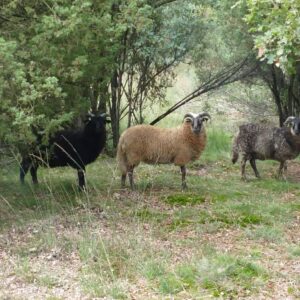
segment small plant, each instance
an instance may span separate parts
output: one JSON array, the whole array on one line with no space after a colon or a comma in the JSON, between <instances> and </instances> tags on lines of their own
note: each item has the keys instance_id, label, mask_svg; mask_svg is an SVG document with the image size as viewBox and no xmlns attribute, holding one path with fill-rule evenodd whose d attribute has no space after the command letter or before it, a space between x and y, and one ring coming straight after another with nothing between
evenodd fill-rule
<instances>
[{"instance_id":1,"label":"small plant","mask_svg":"<svg viewBox=\"0 0 300 300\"><path fill-rule=\"evenodd\" d=\"M184 289L184 287L183 282L179 279L181 278L176 277L176 275L172 273L168 273L159 278L159 291L164 294L176 294Z\"/></svg>"},{"instance_id":2,"label":"small plant","mask_svg":"<svg viewBox=\"0 0 300 300\"><path fill-rule=\"evenodd\" d=\"M144 276L150 280L152 280L165 274L165 268L160 262L154 261L148 261L143 267L142 272Z\"/></svg>"}]
</instances>

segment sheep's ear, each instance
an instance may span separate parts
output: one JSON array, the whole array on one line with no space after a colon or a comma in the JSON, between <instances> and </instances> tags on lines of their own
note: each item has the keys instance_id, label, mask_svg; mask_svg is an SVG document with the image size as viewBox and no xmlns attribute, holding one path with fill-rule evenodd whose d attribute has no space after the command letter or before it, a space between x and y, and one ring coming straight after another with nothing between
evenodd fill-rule
<instances>
[{"instance_id":1,"label":"sheep's ear","mask_svg":"<svg viewBox=\"0 0 300 300\"><path fill-rule=\"evenodd\" d=\"M112 120L108 119L108 115L106 113L103 113L99 114L99 117L103 118L106 124L107 123L111 123L111 121Z\"/></svg>"},{"instance_id":2,"label":"sheep's ear","mask_svg":"<svg viewBox=\"0 0 300 300\"><path fill-rule=\"evenodd\" d=\"M296 118L293 116L289 116L284 123L284 126L290 126Z\"/></svg>"},{"instance_id":3,"label":"sheep's ear","mask_svg":"<svg viewBox=\"0 0 300 300\"><path fill-rule=\"evenodd\" d=\"M95 115L90 112L89 111L86 115L86 116L83 121L85 124L86 124L91 121L91 120L94 116Z\"/></svg>"}]
</instances>

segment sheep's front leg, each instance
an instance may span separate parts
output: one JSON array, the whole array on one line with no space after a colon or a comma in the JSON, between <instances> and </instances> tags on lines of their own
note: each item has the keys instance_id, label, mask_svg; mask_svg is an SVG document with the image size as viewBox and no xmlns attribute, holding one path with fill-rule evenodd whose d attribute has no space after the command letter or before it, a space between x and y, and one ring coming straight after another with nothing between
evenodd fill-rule
<instances>
[{"instance_id":1,"label":"sheep's front leg","mask_svg":"<svg viewBox=\"0 0 300 300\"><path fill-rule=\"evenodd\" d=\"M245 169L247 160L244 156L241 161L241 179L245 181L247 180L245 173Z\"/></svg>"},{"instance_id":2,"label":"sheep's front leg","mask_svg":"<svg viewBox=\"0 0 300 300\"><path fill-rule=\"evenodd\" d=\"M37 173L38 166L36 166L33 164L30 169L31 177L32 177L32 181L34 184L38 184Z\"/></svg>"},{"instance_id":3,"label":"sheep's front leg","mask_svg":"<svg viewBox=\"0 0 300 300\"><path fill-rule=\"evenodd\" d=\"M185 190L187 189L186 178L186 168L185 166L181 166L180 169L181 169L182 179L182 189Z\"/></svg>"},{"instance_id":4,"label":"sheep's front leg","mask_svg":"<svg viewBox=\"0 0 300 300\"><path fill-rule=\"evenodd\" d=\"M78 178L79 188L80 190L84 190L85 188L85 168L81 168L83 169L78 169Z\"/></svg>"},{"instance_id":5,"label":"sheep's front leg","mask_svg":"<svg viewBox=\"0 0 300 300\"><path fill-rule=\"evenodd\" d=\"M254 172L256 177L259 178L260 178L260 175L257 169L255 159L250 159L250 164Z\"/></svg>"},{"instance_id":6,"label":"sheep's front leg","mask_svg":"<svg viewBox=\"0 0 300 300\"><path fill-rule=\"evenodd\" d=\"M31 165L31 162L29 160L25 159L23 159L20 166L20 180L22 184L24 184L24 180L27 173Z\"/></svg>"}]
</instances>

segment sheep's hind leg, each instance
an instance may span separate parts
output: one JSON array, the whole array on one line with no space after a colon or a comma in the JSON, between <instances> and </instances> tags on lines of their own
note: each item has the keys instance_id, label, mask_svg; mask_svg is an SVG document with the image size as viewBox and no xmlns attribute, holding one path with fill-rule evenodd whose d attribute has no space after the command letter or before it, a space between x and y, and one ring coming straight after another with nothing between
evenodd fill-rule
<instances>
[{"instance_id":1,"label":"sheep's hind leg","mask_svg":"<svg viewBox=\"0 0 300 300\"><path fill-rule=\"evenodd\" d=\"M124 188L125 187L126 179L126 175L128 174L124 173L126 174L122 174L121 179L121 187Z\"/></svg>"},{"instance_id":2,"label":"sheep's hind leg","mask_svg":"<svg viewBox=\"0 0 300 300\"><path fill-rule=\"evenodd\" d=\"M79 188L81 190L85 190L85 168L81 168L83 169L79 169L77 170L78 174L78 178Z\"/></svg>"},{"instance_id":3,"label":"sheep's hind leg","mask_svg":"<svg viewBox=\"0 0 300 300\"><path fill-rule=\"evenodd\" d=\"M131 190L134 190L134 186L133 173L134 167L130 167L129 169L128 167L128 173L127 171L128 175L130 184Z\"/></svg>"},{"instance_id":4,"label":"sheep's hind leg","mask_svg":"<svg viewBox=\"0 0 300 300\"><path fill-rule=\"evenodd\" d=\"M260 178L260 175L258 171L256 166L256 162L255 159L251 158L253 159L250 159L250 164L254 172L256 177L259 178Z\"/></svg>"},{"instance_id":5,"label":"sheep's hind leg","mask_svg":"<svg viewBox=\"0 0 300 300\"><path fill-rule=\"evenodd\" d=\"M182 190L186 190L187 189L186 178L186 168L185 166L181 166L180 169L181 169L182 179Z\"/></svg>"}]
</instances>

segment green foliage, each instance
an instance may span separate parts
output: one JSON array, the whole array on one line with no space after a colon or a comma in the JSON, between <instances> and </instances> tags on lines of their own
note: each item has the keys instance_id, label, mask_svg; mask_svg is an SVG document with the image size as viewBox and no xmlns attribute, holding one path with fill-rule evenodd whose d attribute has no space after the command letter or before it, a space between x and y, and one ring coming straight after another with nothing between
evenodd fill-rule
<instances>
[{"instance_id":1,"label":"green foliage","mask_svg":"<svg viewBox=\"0 0 300 300\"><path fill-rule=\"evenodd\" d=\"M112 121L113 143L115 147L119 134L119 124L121 117L128 115L128 124L144 121L144 109L154 102L163 102L166 88L174 77L173 68L186 57L187 53L199 42L190 35L201 27L202 21L195 12L196 5L184 0L185 6L175 2L165 5L148 1L118 1L106 0L99 2L93 0L30 2L21 3L16 0L1 3L1 15L0 32L2 37L0 43L0 66L6 71L0 77L1 91L0 113L4 121L0 125L0 138L10 144L24 144L35 139L30 130L33 125L45 133L45 139L64 124L76 118L81 118L90 107L93 111L109 109Z\"/></svg>"},{"instance_id":2,"label":"green foliage","mask_svg":"<svg viewBox=\"0 0 300 300\"><path fill-rule=\"evenodd\" d=\"M274 63L284 69L291 73L295 72L296 64L300 56L300 52L299 48L300 44L300 25L299 21L300 17L300 2L297 0L263 1L247 0L248 13L245 19L250 26L250 29L255 38L255 46L259 51L259 56L266 60L270 64Z\"/></svg>"},{"instance_id":3,"label":"green foliage","mask_svg":"<svg viewBox=\"0 0 300 300\"><path fill-rule=\"evenodd\" d=\"M242 19L246 11L246 6L241 4L238 8L234 7L236 0L219 0L215 1L208 0L204 1L197 1L198 5L197 13L203 21L205 25L203 32L196 31L192 37L200 41L191 51L193 61L197 69L197 74L201 82L205 82L211 75L216 73L226 66L238 61L251 53L252 43L252 38L247 31L246 23ZM200 34L199 38L196 34Z\"/></svg>"},{"instance_id":4,"label":"green foliage","mask_svg":"<svg viewBox=\"0 0 300 300\"><path fill-rule=\"evenodd\" d=\"M32 134L31 127L43 130L46 137L76 116L77 117L87 111L90 105L87 93L89 87L99 72L99 68L103 65L109 66L109 55L104 58L99 54L104 48L113 52L114 47L110 47L102 41L109 42L107 36L111 37L109 30L109 18L103 13L109 1L104 2L101 6L93 6L91 1L77 1L71 5L71 0L59 4L55 1L40 3L35 2L27 3L24 7L16 1L12 1L2 5L1 11L8 20L2 23L0 29L2 37L0 41L0 65L5 71L0 74L0 95L2 100L0 104L1 123L0 128L0 138L9 143L23 144L32 142L35 138Z\"/></svg>"}]
</instances>

